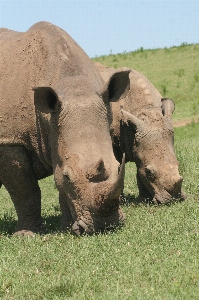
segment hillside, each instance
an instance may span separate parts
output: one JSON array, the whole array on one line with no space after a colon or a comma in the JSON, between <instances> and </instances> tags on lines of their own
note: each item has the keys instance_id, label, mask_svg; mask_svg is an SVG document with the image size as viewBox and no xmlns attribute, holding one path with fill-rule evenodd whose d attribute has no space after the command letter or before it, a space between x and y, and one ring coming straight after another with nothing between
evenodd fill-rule
<instances>
[{"instance_id":1,"label":"hillside","mask_svg":"<svg viewBox=\"0 0 199 300\"><path fill-rule=\"evenodd\" d=\"M99 62L103 64L114 68L127 67L137 70L146 76L154 85L158 89L164 98L165 97L172 98L176 104L176 108L173 117L173 122L188 119L199 119L199 44L189 44L183 43L181 46L161 49L144 50L143 47L136 51L113 55L113 54L93 58L93 62Z\"/></svg>"}]
</instances>

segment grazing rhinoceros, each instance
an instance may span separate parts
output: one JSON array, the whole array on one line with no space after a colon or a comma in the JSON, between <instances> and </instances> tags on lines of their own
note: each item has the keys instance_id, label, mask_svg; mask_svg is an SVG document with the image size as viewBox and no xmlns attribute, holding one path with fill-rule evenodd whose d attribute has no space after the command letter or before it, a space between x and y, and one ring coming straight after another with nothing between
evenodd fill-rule
<instances>
[{"instance_id":1,"label":"grazing rhinoceros","mask_svg":"<svg viewBox=\"0 0 199 300\"><path fill-rule=\"evenodd\" d=\"M178 164L174 151L174 136L172 122L172 114L175 108L172 100L168 99L162 98L160 94L147 78L135 70L131 70L129 75L130 81L130 87L125 89L123 94L116 97L112 97L111 102L113 117L110 128L114 151L116 158L120 163L122 160L122 154L125 153L126 157L126 162L130 161L136 163L137 169L137 181L139 192L139 199L152 201L156 204L160 203L164 204L169 202L174 198L179 198L183 199L186 197L181 188L183 178L179 175ZM96 66L100 72L105 82L110 82L110 79L116 71L112 68L106 67L96 62Z\"/></svg>"},{"instance_id":2,"label":"grazing rhinoceros","mask_svg":"<svg viewBox=\"0 0 199 300\"><path fill-rule=\"evenodd\" d=\"M38 180L53 174L59 193L59 198L62 215L62 230L72 225L72 231L78 235L84 232L91 234L96 231L102 230L107 226L118 225L124 221L124 216L119 206L119 197L122 190L124 175L124 163L121 168L114 156L108 122L110 112L109 97L109 85L105 85L98 71L85 53L65 31L47 22L41 22L34 25L24 34L6 29L0 29L0 69L1 75L0 118L0 186L3 184L10 194L17 213L18 219L16 234L21 235L30 235L34 232L40 232L43 228L41 216L41 195ZM120 72L119 76L124 85L119 93L128 85L128 75L129 69L125 69ZM113 91L114 85L113 81L111 88Z\"/></svg>"}]
</instances>

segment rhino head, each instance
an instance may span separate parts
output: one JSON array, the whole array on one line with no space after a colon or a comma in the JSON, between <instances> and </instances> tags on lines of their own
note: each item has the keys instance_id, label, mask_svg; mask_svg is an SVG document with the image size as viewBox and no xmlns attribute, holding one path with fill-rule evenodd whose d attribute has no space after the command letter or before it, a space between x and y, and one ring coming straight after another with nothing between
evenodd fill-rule
<instances>
[{"instance_id":1,"label":"rhino head","mask_svg":"<svg viewBox=\"0 0 199 300\"><path fill-rule=\"evenodd\" d=\"M122 153L125 153L126 161L135 162L137 167L137 181L139 192L139 199L152 201L157 204L170 202L174 198L186 198L185 194L182 190L182 178L179 174L178 163L174 150L174 134L172 122L172 114L175 108L174 103L171 99L162 98L160 94L148 79L140 73L132 69L129 75L130 84L119 97L116 97L111 100L111 106L113 117L110 127L110 131L115 155L118 161L122 162ZM110 79L124 68L121 68L116 70L102 65L96 62L96 66L105 82L109 82ZM118 88L122 82L118 82L117 84Z\"/></svg>"},{"instance_id":2,"label":"rhino head","mask_svg":"<svg viewBox=\"0 0 199 300\"><path fill-rule=\"evenodd\" d=\"M43 127L43 123L47 115L49 117L48 126L45 130L49 140L51 157L50 158L56 185L59 192L59 198L62 215L62 231L72 226L72 231L77 235L84 233L91 234L109 227L123 224L125 217L119 206L119 197L123 189L124 181L125 157L121 165L116 161L113 151L109 130L110 108L109 99L117 93L121 94L123 90L119 91L115 85L114 80L108 84L102 85L97 92L80 76L72 80L68 86L73 87L72 92L62 88L60 93L58 88L57 90L50 87L38 87L34 89L34 101L36 109L36 114L38 118L38 128ZM119 74L125 86L128 85L128 69Z\"/></svg>"},{"instance_id":3,"label":"rhino head","mask_svg":"<svg viewBox=\"0 0 199 300\"><path fill-rule=\"evenodd\" d=\"M174 198L179 198L184 200L186 196L182 189L182 183L183 179L179 173L179 165L174 150L174 134L171 117L174 110L174 102L170 99L162 99L162 113L159 111L142 111L138 117L124 110L122 112L124 119L123 129L125 145L129 154L135 162L137 167L137 182L139 190L139 198L141 201L145 200L152 201L156 204L165 204L169 202ZM130 133L134 140L128 138ZM134 129L136 133L133 133ZM129 143L130 140L132 144Z\"/></svg>"}]
</instances>

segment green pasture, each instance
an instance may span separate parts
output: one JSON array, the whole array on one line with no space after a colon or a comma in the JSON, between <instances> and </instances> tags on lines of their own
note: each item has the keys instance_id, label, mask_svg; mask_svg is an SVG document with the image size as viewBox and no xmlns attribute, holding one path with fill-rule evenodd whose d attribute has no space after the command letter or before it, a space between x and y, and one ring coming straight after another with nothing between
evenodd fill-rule
<instances>
[{"instance_id":1,"label":"green pasture","mask_svg":"<svg viewBox=\"0 0 199 300\"><path fill-rule=\"evenodd\" d=\"M42 214L49 232L47 235L37 235L33 238L12 236L16 222L16 215L12 202L3 186L0 191L0 299L27 300L56 300L60 299L85 300L146 299L155 300L184 300L199 299L199 123L192 123L187 126L175 129L175 144L176 154L180 164L180 172L184 178L183 188L187 194L187 199L183 202L175 202L167 206L161 206L137 204L136 197L138 193L135 175L135 165L131 163L126 164L125 191L125 197L122 208L126 215L126 223L122 228L118 228L114 231L92 236L74 237L68 233L64 234L59 232L60 222L60 213L58 201L58 195L52 176L40 181L40 185L42 192ZM198 61L199 45L185 45L168 49L146 50L141 49L135 52L101 57L93 59L114 67L128 66L141 72L152 81L165 97L172 97L176 103L176 111L173 120L191 119L199 115L199 68Z\"/></svg>"},{"instance_id":2,"label":"green pasture","mask_svg":"<svg viewBox=\"0 0 199 300\"><path fill-rule=\"evenodd\" d=\"M175 130L176 153L180 162L180 171L184 178L183 187L187 194L187 201L166 206L158 206L136 205L137 189L135 179L135 167L132 162L126 165L125 191L126 199L122 205L127 218L125 226L108 233L96 235L91 237L85 236L79 238L59 232L60 220L60 213L58 204L57 193L52 177L42 180L40 184L42 191L42 213L47 227L50 233L42 236L37 235L33 238L11 237L16 221L16 215L11 201L5 189L1 188L0 204L0 299L39 299L120 299L188 299L198 299L199 293L199 138L199 123L194 123Z\"/></svg>"},{"instance_id":3,"label":"green pasture","mask_svg":"<svg viewBox=\"0 0 199 300\"><path fill-rule=\"evenodd\" d=\"M176 121L187 119L194 119L199 117L199 44L190 44L183 43L181 46L169 48L145 50L142 47L136 51L120 54L97 57L92 60L95 62L100 62L101 64L115 68L124 67L128 67L137 70L149 79L164 97L172 98L177 106L173 116L173 120Z\"/></svg>"}]
</instances>

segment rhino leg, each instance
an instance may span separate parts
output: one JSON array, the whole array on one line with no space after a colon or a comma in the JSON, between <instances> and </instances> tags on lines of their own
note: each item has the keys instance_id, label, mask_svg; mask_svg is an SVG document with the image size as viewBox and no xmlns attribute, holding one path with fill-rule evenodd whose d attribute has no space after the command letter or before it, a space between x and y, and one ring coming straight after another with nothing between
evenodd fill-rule
<instances>
[{"instance_id":1,"label":"rhino leg","mask_svg":"<svg viewBox=\"0 0 199 300\"><path fill-rule=\"evenodd\" d=\"M149 203L151 202L153 198L146 187L145 186L141 180L138 173L137 174L137 184L139 192L138 201L141 202Z\"/></svg>"},{"instance_id":2,"label":"rhino leg","mask_svg":"<svg viewBox=\"0 0 199 300\"><path fill-rule=\"evenodd\" d=\"M65 196L60 193L59 194L59 199L60 207L62 215L61 222L61 231L66 231L72 228L73 220L69 207L65 198Z\"/></svg>"},{"instance_id":3,"label":"rhino leg","mask_svg":"<svg viewBox=\"0 0 199 300\"><path fill-rule=\"evenodd\" d=\"M39 186L32 165L29 152L23 147L19 145L20 146L4 146L0 147L0 180L4 185L10 195L15 207L17 213L18 219L15 235L33 235L33 233L41 232L44 228L42 224L41 211L41 194Z\"/></svg>"}]
</instances>

